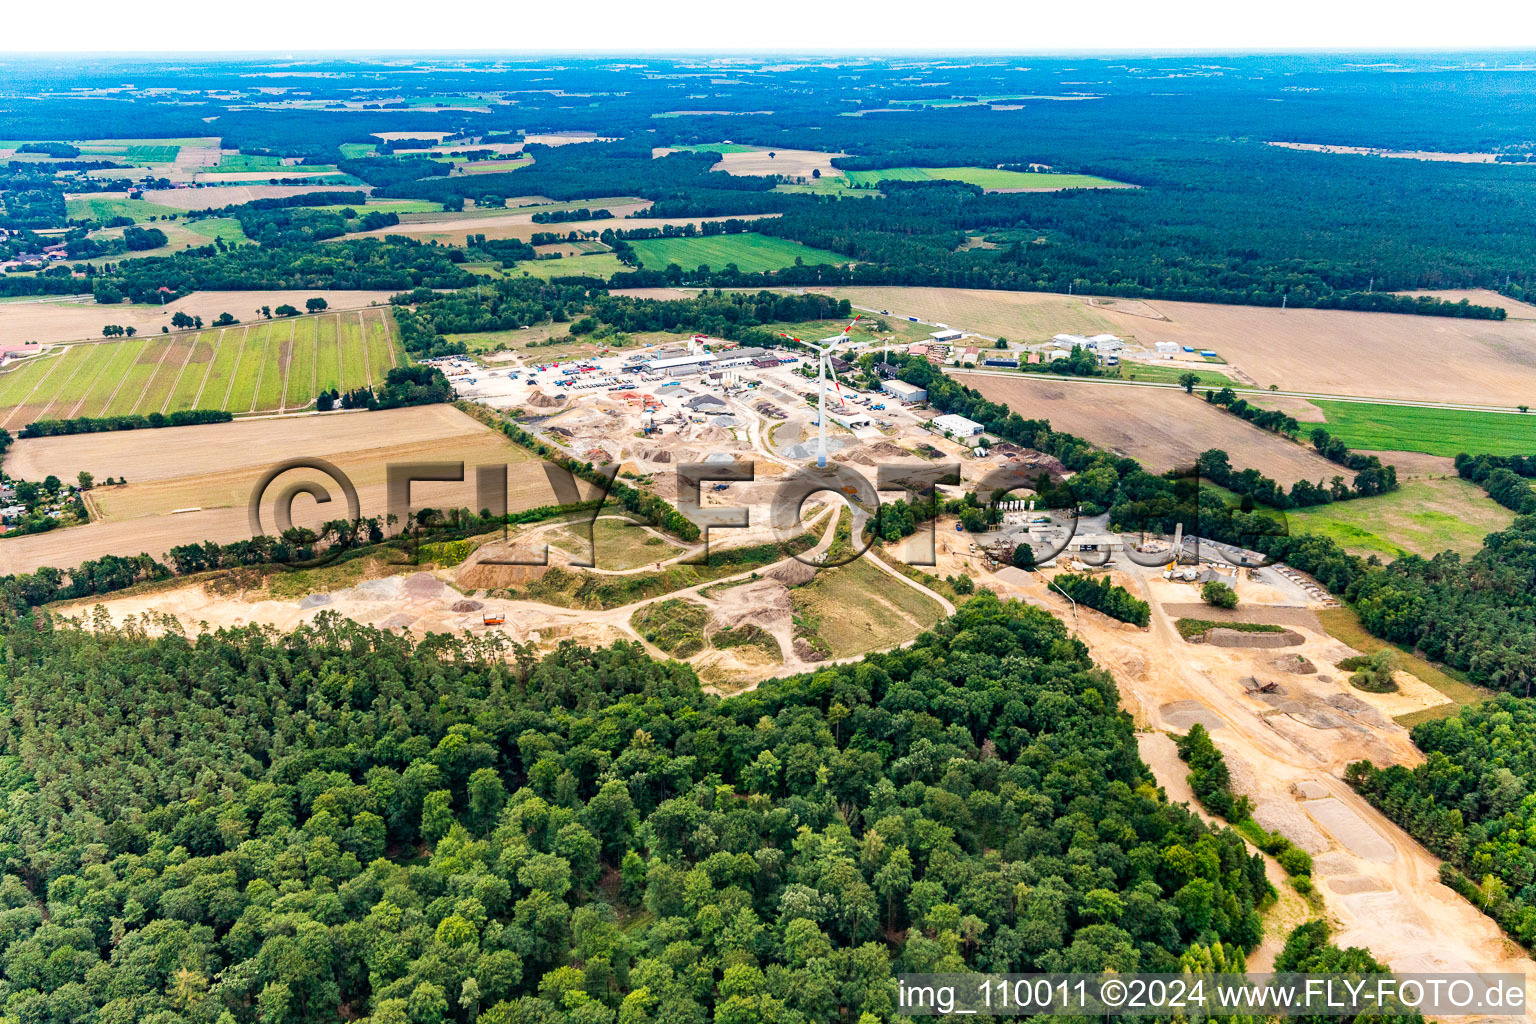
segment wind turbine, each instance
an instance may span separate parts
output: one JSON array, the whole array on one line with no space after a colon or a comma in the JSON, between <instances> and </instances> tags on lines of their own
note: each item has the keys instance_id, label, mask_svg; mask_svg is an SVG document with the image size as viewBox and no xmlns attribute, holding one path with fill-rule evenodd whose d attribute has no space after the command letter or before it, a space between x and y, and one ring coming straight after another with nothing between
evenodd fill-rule
<instances>
[{"instance_id":1,"label":"wind turbine","mask_svg":"<svg viewBox=\"0 0 1536 1024\"><path fill-rule=\"evenodd\" d=\"M862 316L858 315L838 335L822 339L820 346L781 332L782 337L809 348L818 353L818 431L817 468L825 468L827 464L826 413L826 378L829 373L839 391L839 400L846 404L840 394L840 384L830 362L835 346L848 341L851 329Z\"/></svg>"}]
</instances>

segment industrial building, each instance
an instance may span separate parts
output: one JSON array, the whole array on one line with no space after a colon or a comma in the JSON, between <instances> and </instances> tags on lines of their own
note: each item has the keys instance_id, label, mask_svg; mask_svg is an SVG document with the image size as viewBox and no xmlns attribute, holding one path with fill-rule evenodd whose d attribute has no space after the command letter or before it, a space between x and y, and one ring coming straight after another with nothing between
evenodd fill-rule
<instances>
[{"instance_id":1,"label":"industrial building","mask_svg":"<svg viewBox=\"0 0 1536 1024\"><path fill-rule=\"evenodd\" d=\"M1067 348L1079 347L1102 354L1116 353L1125 347L1123 340L1116 336L1108 334L1100 334L1086 337L1081 335L1065 334L1058 334L1053 337L1053 342Z\"/></svg>"},{"instance_id":2,"label":"industrial building","mask_svg":"<svg viewBox=\"0 0 1536 1024\"><path fill-rule=\"evenodd\" d=\"M965 336L962 331L946 329L930 333L930 338L937 342L948 343L952 343L960 340Z\"/></svg>"},{"instance_id":3,"label":"industrial building","mask_svg":"<svg viewBox=\"0 0 1536 1024\"><path fill-rule=\"evenodd\" d=\"M664 358L648 359L641 364L647 373L671 376L681 376L699 373L713 364L716 357L708 353L698 353Z\"/></svg>"},{"instance_id":4,"label":"industrial building","mask_svg":"<svg viewBox=\"0 0 1536 1024\"><path fill-rule=\"evenodd\" d=\"M752 365L767 356L767 350L762 348L740 348L720 355L716 355L711 368L725 368ZM773 365L777 365L776 359Z\"/></svg>"},{"instance_id":5,"label":"industrial building","mask_svg":"<svg viewBox=\"0 0 1536 1024\"><path fill-rule=\"evenodd\" d=\"M926 401L927 397L926 389L898 380L884 380L881 385L883 391L903 402L913 404Z\"/></svg>"},{"instance_id":6,"label":"industrial building","mask_svg":"<svg viewBox=\"0 0 1536 1024\"><path fill-rule=\"evenodd\" d=\"M829 410L828 416L831 421L851 430L872 425L872 418L865 412L835 413Z\"/></svg>"},{"instance_id":7,"label":"industrial building","mask_svg":"<svg viewBox=\"0 0 1536 1024\"><path fill-rule=\"evenodd\" d=\"M983 433L984 428L981 424L962 416L954 414L948 414L937 417L931 421L930 427L955 437L971 437Z\"/></svg>"}]
</instances>

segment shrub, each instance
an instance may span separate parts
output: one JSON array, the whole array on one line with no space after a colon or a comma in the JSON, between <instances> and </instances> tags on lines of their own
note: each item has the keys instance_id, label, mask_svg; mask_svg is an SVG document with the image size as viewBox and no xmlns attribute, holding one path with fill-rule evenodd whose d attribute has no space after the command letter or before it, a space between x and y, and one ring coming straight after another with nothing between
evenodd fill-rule
<instances>
[{"instance_id":1,"label":"shrub","mask_svg":"<svg viewBox=\"0 0 1536 1024\"><path fill-rule=\"evenodd\" d=\"M1210 581L1203 584L1201 592L1202 598L1206 603L1215 607L1227 609L1235 608L1238 603L1238 597L1234 589L1226 583L1219 581Z\"/></svg>"}]
</instances>

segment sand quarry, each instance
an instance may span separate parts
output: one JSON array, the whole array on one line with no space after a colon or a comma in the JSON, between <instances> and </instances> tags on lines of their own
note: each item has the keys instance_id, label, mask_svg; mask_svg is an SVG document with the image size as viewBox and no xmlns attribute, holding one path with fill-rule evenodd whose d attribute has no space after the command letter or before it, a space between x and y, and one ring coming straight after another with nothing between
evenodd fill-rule
<instances>
[{"instance_id":1,"label":"sand quarry","mask_svg":"<svg viewBox=\"0 0 1536 1024\"><path fill-rule=\"evenodd\" d=\"M351 585L294 596L275 597L267 585L252 579L250 589L242 589L236 577L157 590L146 594L64 604L56 612L83 622L141 623L151 631L175 630L195 634L205 630L259 624L287 631L330 613L380 628L407 631L418 636L434 633L481 635L549 650L567 639L594 646L626 640L642 643L655 658L669 657L642 638L630 622L638 610L662 600L681 599L700 605L710 613L704 636L751 624L772 636L780 651L777 658L756 646L722 650L709 647L689 660L706 680L716 680L733 690L752 686L764 679L807 670L827 662L793 637L790 588L810 581L816 571L806 562L787 556L777 563L606 610L570 609L497 595L542 577L554 566L571 571L621 575L650 572L650 563L622 571L572 567L577 555L554 545L559 533L583 529L574 519L525 528L507 542L493 540L476 550L462 565L430 571L372 560L360 571L367 577ZM808 518L812 528L821 529L832 506L818 506ZM701 543L666 560L666 564L700 556ZM831 541L829 532L802 558L813 559ZM918 586L881 562L881 567L903 585ZM754 542L751 536L731 538L733 543ZM933 594L949 614L954 606ZM486 617L503 619L499 624L486 624Z\"/></svg>"},{"instance_id":2,"label":"sand quarry","mask_svg":"<svg viewBox=\"0 0 1536 1024\"><path fill-rule=\"evenodd\" d=\"M1315 877L1340 946L1362 945L1398 971L1530 971L1535 965L1487 918L1438 880L1438 861L1341 781L1347 763L1366 758L1379 765L1420 763L1422 756L1392 717L1446 702L1446 697L1406 673L1397 673L1400 693L1375 695L1351 688L1336 662L1357 652L1325 634L1307 609L1288 607L1282 595L1257 582L1241 580L1239 616L1252 622L1283 618L1300 641L1278 650L1185 643L1174 628L1173 619L1194 609L1211 618L1193 586L1115 572L1113 579L1154 604L1151 629L1141 630L1084 609L1076 619L1077 634L1090 646L1095 662L1113 673L1124 705L1142 729L1141 754L1170 795L1188 794L1186 765L1178 760L1170 734L1186 732L1195 721L1204 725L1226 757L1236 789L1254 799L1256 820L1314 854ZM1032 576L1010 573L1009 582L977 582L1047 607L1073 623L1065 601ZM1267 970L1279 945L1270 940L1248 963L1251 970ZM1274 693L1257 692L1266 683L1278 684ZM1245 606L1268 600L1260 610Z\"/></svg>"},{"instance_id":3,"label":"sand quarry","mask_svg":"<svg viewBox=\"0 0 1536 1024\"><path fill-rule=\"evenodd\" d=\"M1128 565L1111 569L1112 581L1150 599L1155 610L1151 629L1136 629L1082 608L1077 614L1036 575L1009 568L993 572L946 521L937 527L937 575L964 574L998 593L1044 607L1065 620L1118 682L1123 704L1142 730L1141 754L1172 798L1187 798L1187 768L1174 757L1171 735L1202 722L1226 756L1237 788L1255 800L1257 820L1312 852L1316 861L1315 879L1341 945L1363 945L1397 970L1531 970L1536 967L1489 920L1438 881L1438 862L1350 790L1341 780L1346 764L1366 757L1378 764L1416 764L1422 757L1393 717L1442 703L1444 696L1400 672L1398 694L1372 695L1349 687L1337 662L1355 652L1325 634L1296 590L1274 575L1238 581L1243 620L1282 623L1289 635L1283 648L1187 643L1172 626L1177 616L1223 617L1206 609L1193 586L1162 581ZM567 638L594 645L625 638L641 642L630 620L647 603L676 598L700 604L710 612L705 635L749 623L773 636L783 660L763 656L761 649L701 652L692 661L707 681L730 691L818 665L794 643L788 592L812 570L792 560L608 610L567 609L497 595L550 571L544 566L487 566L485 560L508 548L499 542L482 548L461 566L425 571L413 566L378 566L371 575L331 590L273 598L270 589L241 592L224 585L197 584L99 602L111 621L146 621L148 628L197 630L261 622L283 630L331 612L388 629L492 636L547 649ZM1250 958L1250 968L1263 970L1272 962L1281 929L1300 919L1295 896L1282 886L1285 897L1271 921L1270 940ZM570 525L550 522L517 534L514 550L528 552ZM578 420L604 411L583 408L568 414L572 432L599 429ZM82 602L59 610L89 619L97 602ZM874 558L897 585L923 588ZM569 566L571 554L551 545L549 562ZM845 464L860 465L862 446L844 449ZM622 457L667 464L635 448ZM501 625L485 626L486 613L505 618Z\"/></svg>"}]
</instances>

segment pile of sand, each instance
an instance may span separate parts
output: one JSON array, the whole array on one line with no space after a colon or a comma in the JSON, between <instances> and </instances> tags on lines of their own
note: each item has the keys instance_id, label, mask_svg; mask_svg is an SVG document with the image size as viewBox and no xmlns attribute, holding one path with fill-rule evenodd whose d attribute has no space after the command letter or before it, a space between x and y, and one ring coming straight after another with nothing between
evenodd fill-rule
<instances>
[{"instance_id":1,"label":"pile of sand","mask_svg":"<svg viewBox=\"0 0 1536 1024\"><path fill-rule=\"evenodd\" d=\"M1314 674L1317 670L1315 664L1305 657L1299 654L1288 654L1276 659L1273 663L1278 670L1294 674Z\"/></svg>"},{"instance_id":2,"label":"pile of sand","mask_svg":"<svg viewBox=\"0 0 1536 1024\"><path fill-rule=\"evenodd\" d=\"M1279 632L1250 632L1224 628L1213 628L1205 636L1205 641L1216 646L1235 648L1265 649L1295 646L1303 643L1305 638L1290 629Z\"/></svg>"},{"instance_id":3,"label":"pile of sand","mask_svg":"<svg viewBox=\"0 0 1536 1024\"><path fill-rule=\"evenodd\" d=\"M1170 728L1185 732L1196 723L1202 724L1209 732L1225 728L1225 723L1213 710L1197 701L1191 700L1179 700L1162 705L1158 712Z\"/></svg>"},{"instance_id":4,"label":"pile of sand","mask_svg":"<svg viewBox=\"0 0 1536 1024\"><path fill-rule=\"evenodd\" d=\"M872 455L882 459L910 459L915 458L912 453L888 441L875 441L867 447L867 451Z\"/></svg>"},{"instance_id":5,"label":"pile of sand","mask_svg":"<svg viewBox=\"0 0 1536 1024\"><path fill-rule=\"evenodd\" d=\"M405 598L413 600L430 600L442 597L447 588L441 580L429 573L423 572L417 572L407 577L401 586L402 593Z\"/></svg>"},{"instance_id":6,"label":"pile of sand","mask_svg":"<svg viewBox=\"0 0 1536 1024\"><path fill-rule=\"evenodd\" d=\"M811 581L816 575L816 568L797 559L790 559L767 570L763 574L765 578L777 581L787 588L802 585Z\"/></svg>"},{"instance_id":7,"label":"pile of sand","mask_svg":"<svg viewBox=\"0 0 1536 1024\"><path fill-rule=\"evenodd\" d=\"M450 610L457 613L467 613L481 610L484 606L482 602L474 600L466 599L455 602L452 606Z\"/></svg>"},{"instance_id":8,"label":"pile of sand","mask_svg":"<svg viewBox=\"0 0 1536 1024\"><path fill-rule=\"evenodd\" d=\"M544 409L557 408L565 405L565 398L561 396L549 395L541 391L535 391L529 396L527 404L536 408Z\"/></svg>"},{"instance_id":9,"label":"pile of sand","mask_svg":"<svg viewBox=\"0 0 1536 1024\"><path fill-rule=\"evenodd\" d=\"M479 547L459 569L455 577L455 584L461 591L505 589L520 586L541 578L551 566L535 564L485 564L488 560L507 559L533 563L541 554L543 545L539 545L539 551L535 551L532 545L523 544L511 545L504 542L495 542Z\"/></svg>"}]
</instances>

